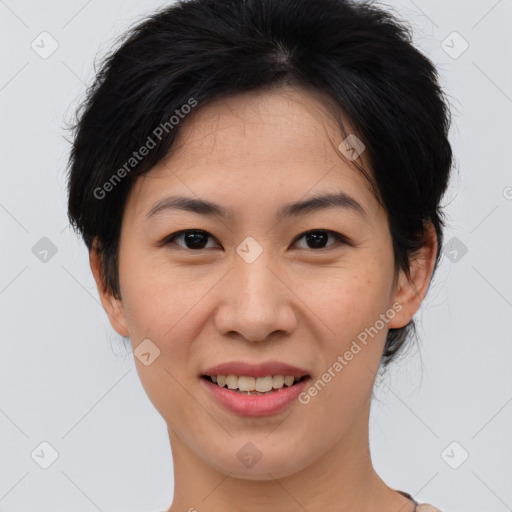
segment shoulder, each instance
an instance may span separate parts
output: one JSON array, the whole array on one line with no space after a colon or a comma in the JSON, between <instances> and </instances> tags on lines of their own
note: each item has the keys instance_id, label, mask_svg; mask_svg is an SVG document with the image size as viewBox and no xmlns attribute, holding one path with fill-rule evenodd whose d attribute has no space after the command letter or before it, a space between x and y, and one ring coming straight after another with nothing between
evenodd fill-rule
<instances>
[{"instance_id":1,"label":"shoulder","mask_svg":"<svg viewBox=\"0 0 512 512\"><path fill-rule=\"evenodd\" d=\"M429 504L425 503L419 504L409 493L402 491L398 490L398 492L407 498L414 502L415 506L416 504L415 512L442 512L441 510Z\"/></svg>"},{"instance_id":2,"label":"shoulder","mask_svg":"<svg viewBox=\"0 0 512 512\"><path fill-rule=\"evenodd\" d=\"M416 508L415 512L442 512L441 510L429 504L425 503L421 504L418 504Z\"/></svg>"}]
</instances>

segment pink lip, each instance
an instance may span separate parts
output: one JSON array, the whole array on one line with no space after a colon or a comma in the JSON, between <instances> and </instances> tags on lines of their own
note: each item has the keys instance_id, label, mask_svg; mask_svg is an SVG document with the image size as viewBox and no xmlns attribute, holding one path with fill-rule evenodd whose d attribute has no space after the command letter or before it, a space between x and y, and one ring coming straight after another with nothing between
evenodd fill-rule
<instances>
[{"instance_id":1,"label":"pink lip","mask_svg":"<svg viewBox=\"0 0 512 512\"><path fill-rule=\"evenodd\" d=\"M201 372L201 375L215 376L220 375L231 375L242 376L263 377L273 375L293 376L298 379L304 376L308 375L308 371L301 368L274 361L256 364L241 362L230 362L217 365Z\"/></svg>"},{"instance_id":2,"label":"pink lip","mask_svg":"<svg viewBox=\"0 0 512 512\"><path fill-rule=\"evenodd\" d=\"M200 380L207 389L220 404L230 411L236 414L248 416L266 416L278 413L286 409L299 395L309 383L310 377L289 387L285 386L281 389L265 395L247 395L239 393L217 385L202 377ZM252 375L244 372L238 373L232 372L232 374L239 375ZM270 372L270 374L284 374L280 372ZM259 376L269 375L269 372ZM221 371L218 375L222 375Z\"/></svg>"}]
</instances>

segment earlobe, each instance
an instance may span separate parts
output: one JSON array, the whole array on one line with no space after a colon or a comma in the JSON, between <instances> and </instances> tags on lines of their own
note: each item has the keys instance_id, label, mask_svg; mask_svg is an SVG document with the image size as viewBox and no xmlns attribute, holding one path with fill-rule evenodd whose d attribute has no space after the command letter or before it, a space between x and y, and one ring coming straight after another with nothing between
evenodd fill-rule
<instances>
[{"instance_id":1,"label":"earlobe","mask_svg":"<svg viewBox=\"0 0 512 512\"><path fill-rule=\"evenodd\" d=\"M112 326L116 331L119 334L124 337L129 337L123 305L121 300L115 297L105 284L105 281L102 273L101 264L101 256L96 244L95 242L89 252L89 259L91 268L98 290L101 302Z\"/></svg>"},{"instance_id":2,"label":"earlobe","mask_svg":"<svg viewBox=\"0 0 512 512\"><path fill-rule=\"evenodd\" d=\"M419 308L428 290L435 264L437 249L437 237L435 229L432 223L429 220L426 225L425 241L422 247L411 259L409 276L406 275L404 271L400 271L395 293L393 297L393 302L397 302L401 305L401 309L388 324L390 328L400 328L407 325Z\"/></svg>"}]
</instances>

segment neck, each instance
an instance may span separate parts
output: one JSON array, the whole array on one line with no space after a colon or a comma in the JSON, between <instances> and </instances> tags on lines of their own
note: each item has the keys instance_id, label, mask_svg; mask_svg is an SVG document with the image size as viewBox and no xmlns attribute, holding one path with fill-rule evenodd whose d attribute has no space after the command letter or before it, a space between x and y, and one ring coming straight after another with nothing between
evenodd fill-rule
<instances>
[{"instance_id":1,"label":"neck","mask_svg":"<svg viewBox=\"0 0 512 512\"><path fill-rule=\"evenodd\" d=\"M414 507L412 502L386 485L375 472L371 460L368 437L369 407L357 423L332 447L322 454L310 465L288 476L276 479L256 480L233 478L207 464L184 444L170 428L169 435L172 449L174 466L174 496L172 505L168 512L219 512L227 510L250 512L259 512L263 510L279 510L283 512L295 512L300 509L315 512L334 510L341 512L372 512L376 510L380 512L414 512Z\"/></svg>"}]
</instances>

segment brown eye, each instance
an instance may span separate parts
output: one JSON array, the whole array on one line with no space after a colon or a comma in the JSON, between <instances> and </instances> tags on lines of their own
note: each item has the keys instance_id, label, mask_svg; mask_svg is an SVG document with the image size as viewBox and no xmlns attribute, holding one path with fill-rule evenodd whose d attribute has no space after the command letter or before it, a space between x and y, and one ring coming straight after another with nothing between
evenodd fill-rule
<instances>
[{"instance_id":1,"label":"brown eye","mask_svg":"<svg viewBox=\"0 0 512 512\"><path fill-rule=\"evenodd\" d=\"M307 245L306 247L302 247L300 248L317 249L325 249L337 244L336 242L342 243L346 241L343 236L335 232L327 230L312 230L307 232L300 236L297 240L304 239ZM327 245L329 237L334 238L334 243Z\"/></svg>"},{"instance_id":2,"label":"brown eye","mask_svg":"<svg viewBox=\"0 0 512 512\"><path fill-rule=\"evenodd\" d=\"M212 238L210 234L205 231L201 230L185 230L176 233L165 239L165 244L176 243L173 241L177 240L182 239L184 246L180 243L175 244L186 249L195 250L201 250L207 248L208 239Z\"/></svg>"}]
</instances>

